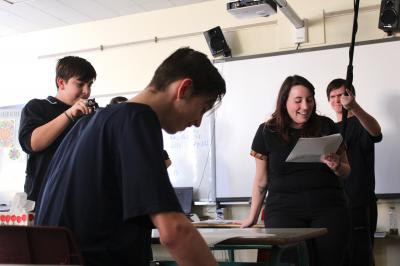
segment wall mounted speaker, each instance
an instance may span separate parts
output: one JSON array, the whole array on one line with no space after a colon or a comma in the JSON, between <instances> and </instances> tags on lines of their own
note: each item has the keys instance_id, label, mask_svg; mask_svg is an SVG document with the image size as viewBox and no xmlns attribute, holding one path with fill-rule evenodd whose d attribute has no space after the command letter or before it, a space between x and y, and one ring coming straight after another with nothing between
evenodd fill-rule
<instances>
[{"instance_id":1,"label":"wall mounted speaker","mask_svg":"<svg viewBox=\"0 0 400 266\"><path fill-rule=\"evenodd\" d=\"M381 3L380 11L379 16L379 21L378 28L386 32L390 35L394 32L399 32L400 30L399 14L400 8L400 0L382 0Z\"/></svg>"},{"instance_id":2,"label":"wall mounted speaker","mask_svg":"<svg viewBox=\"0 0 400 266\"><path fill-rule=\"evenodd\" d=\"M231 50L228 45L225 39L221 29L218 25L217 27L211 29L205 32L204 33L207 43L211 52L213 56L223 55L225 57L230 57L231 55Z\"/></svg>"}]
</instances>

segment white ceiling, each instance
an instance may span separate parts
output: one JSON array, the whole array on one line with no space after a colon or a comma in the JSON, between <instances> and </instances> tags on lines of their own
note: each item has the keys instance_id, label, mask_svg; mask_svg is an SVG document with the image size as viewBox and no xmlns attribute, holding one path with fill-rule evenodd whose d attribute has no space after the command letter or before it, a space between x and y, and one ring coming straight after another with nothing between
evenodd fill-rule
<instances>
[{"instance_id":1,"label":"white ceiling","mask_svg":"<svg viewBox=\"0 0 400 266\"><path fill-rule=\"evenodd\" d=\"M0 37L40 30L58 27L98 20L154 10L162 9L208 1L209 0L0 0Z\"/></svg>"}]
</instances>

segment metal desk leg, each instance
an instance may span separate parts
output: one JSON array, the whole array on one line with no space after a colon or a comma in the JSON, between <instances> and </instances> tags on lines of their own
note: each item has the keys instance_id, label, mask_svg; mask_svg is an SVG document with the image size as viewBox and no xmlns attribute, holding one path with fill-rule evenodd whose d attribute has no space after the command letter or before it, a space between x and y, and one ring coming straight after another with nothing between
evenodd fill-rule
<instances>
[{"instance_id":1,"label":"metal desk leg","mask_svg":"<svg viewBox=\"0 0 400 266\"><path fill-rule=\"evenodd\" d=\"M299 265L300 266L309 266L308 250L307 245L305 241L301 241L297 246L298 259Z\"/></svg>"},{"instance_id":2,"label":"metal desk leg","mask_svg":"<svg viewBox=\"0 0 400 266\"><path fill-rule=\"evenodd\" d=\"M266 265L269 266L277 266L282 265L280 259L281 261L281 256L284 251L287 250L295 248L297 249L298 260L299 266L309 266L308 252L306 242L304 241L298 242L300 243L284 246L273 246L271 250L271 256Z\"/></svg>"},{"instance_id":3,"label":"metal desk leg","mask_svg":"<svg viewBox=\"0 0 400 266\"><path fill-rule=\"evenodd\" d=\"M280 262L280 258L283 250L285 249L277 246L273 246L271 249L271 255L269 259L266 264L268 266L279 266Z\"/></svg>"},{"instance_id":4,"label":"metal desk leg","mask_svg":"<svg viewBox=\"0 0 400 266\"><path fill-rule=\"evenodd\" d=\"M234 250L233 249L229 249L227 250L228 252L228 256L229 262L235 262Z\"/></svg>"}]
</instances>

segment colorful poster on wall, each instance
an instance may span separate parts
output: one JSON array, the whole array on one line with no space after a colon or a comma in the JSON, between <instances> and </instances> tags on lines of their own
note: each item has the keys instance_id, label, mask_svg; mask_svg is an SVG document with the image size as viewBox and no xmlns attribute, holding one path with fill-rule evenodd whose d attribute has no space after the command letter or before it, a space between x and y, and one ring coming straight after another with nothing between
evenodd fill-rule
<instances>
[{"instance_id":1,"label":"colorful poster on wall","mask_svg":"<svg viewBox=\"0 0 400 266\"><path fill-rule=\"evenodd\" d=\"M19 144L18 135L21 111L21 106L14 108L0 108L0 195L0 200L8 197L2 197L3 193L14 192L22 192L25 179L25 172L27 160L27 155L22 150ZM5 204L8 202L0 202L0 204Z\"/></svg>"},{"instance_id":2,"label":"colorful poster on wall","mask_svg":"<svg viewBox=\"0 0 400 266\"><path fill-rule=\"evenodd\" d=\"M13 119L0 119L0 148L8 148L12 146L13 146L15 135L15 120Z\"/></svg>"}]
</instances>

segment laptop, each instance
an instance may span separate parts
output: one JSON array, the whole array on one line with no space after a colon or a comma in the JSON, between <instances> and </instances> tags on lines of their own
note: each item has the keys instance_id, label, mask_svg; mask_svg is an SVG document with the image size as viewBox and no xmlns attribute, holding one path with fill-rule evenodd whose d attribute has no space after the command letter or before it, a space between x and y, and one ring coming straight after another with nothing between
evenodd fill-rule
<instances>
[{"instance_id":1,"label":"laptop","mask_svg":"<svg viewBox=\"0 0 400 266\"><path fill-rule=\"evenodd\" d=\"M193 187L174 187L175 192L180 203L182 209L184 213L187 217L190 217L192 212L193 194Z\"/></svg>"}]
</instances>

